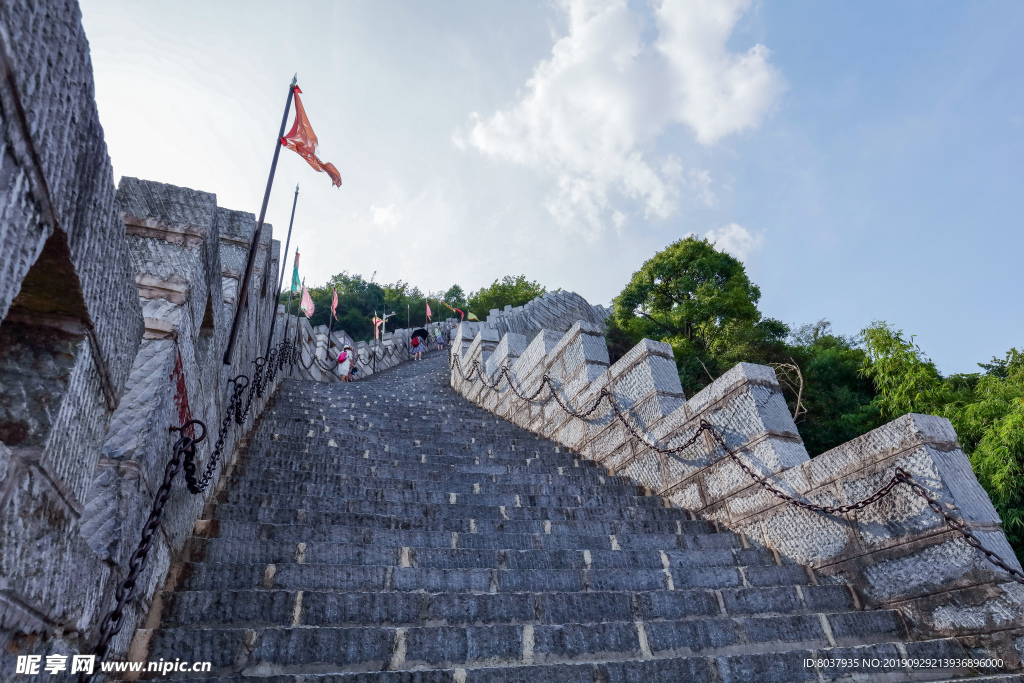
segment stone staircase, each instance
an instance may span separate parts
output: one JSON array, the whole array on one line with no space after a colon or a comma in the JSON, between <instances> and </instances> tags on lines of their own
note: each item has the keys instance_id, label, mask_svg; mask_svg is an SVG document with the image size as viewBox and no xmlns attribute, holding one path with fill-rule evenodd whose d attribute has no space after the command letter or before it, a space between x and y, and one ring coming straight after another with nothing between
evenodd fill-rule
<instances>
[{"instance_id":1,"label":"stone staircase","mask_svg":"<svg viewBox=\"0 0 1024 683\"><path fill-rule=\"evenodd\" d=\"M148 644L147 660L211 660L214 678L268 677L278 682L528 682L941 680L982 675L974 680L1021 680L1004 672L953 668L907 668L887 660L980 657L954 640L912 641L897 611L861 611L854 593L706 521L651 495L470 404L449 389L446 358L435 352L363 382L342 385L286 380L265 412L250 447L186 546L185 562L174 567L137 643ZM849 660L857 666L804 666L807 659Z\"/></svg>"}]
</instances>

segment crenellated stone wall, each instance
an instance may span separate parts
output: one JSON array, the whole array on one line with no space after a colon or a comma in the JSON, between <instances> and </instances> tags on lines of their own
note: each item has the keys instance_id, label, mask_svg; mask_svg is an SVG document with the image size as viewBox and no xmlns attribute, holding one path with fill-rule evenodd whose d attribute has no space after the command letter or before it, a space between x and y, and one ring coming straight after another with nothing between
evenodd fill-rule
<instances>
[{"instance_id":1,"label":"crenellated stone wall","mask_svg":"<svg viewBox=\"0 0 1024 683\"><path fill-rule=\"evenodd\" d=\"M284 306L278 306L278 330L287 328L288 339L297 344L299 354L293 376L319 381L336 381L341 374L336 359L346 345L352 346L355 353L355 361L359 371L354 379L359 381L413 359L410 343L412 333L417 329L425 329L430 338L424 351L436 350L435 335L439 328L446 341L458 322L453 318L413 328L400 328L392 332L385 332L380 340L354 342L344 330L330 330L326 324L313 328L306 317L286 316Z\"/></svg>"},{"instance_id":2,"label":"crenellated stone wall","mask_svg":"<svg viewBox=\"0 0 1024 683\"><path fill-rule=\"evenodd\" d=\"M280 248L267 225L262 233L251 292L232 365L222 363L246 256L256 227L253 214L220 208L213 194L125 177L116 190L94 99L88 47L76 2L13 2L0 4L0 276L0 679L12 679L18 654L71 654L88 650L96 643L98 622L111 607L113 590L137 544L175 440L168 428L193 418L204 420L212 434L199 448L201 463L208 459L225 408L225 379L254 370L252 360L264 351L273 309ZM136 597L111 653L123 655L156 590L214 487L201 496L188 494L178 476ZM247 422L228 431L220 473L225 473L274 387L254 402Z\"/></svg>"},{"instance_id":3,"label":"crenellated stone wall","mask_svg":"<svg viewBox=\"0 0 1024 683\"><path fill-rule=\"evenodd\" d=\"M810 569L815 580L846 582L867 608L899 608L920 637L949 636L993 646L1018 662L1024 650L1024 587L988 562L904 484L870 506L843 514L824 514L799 508L767 492L736 464L706 431L684 451L669 455L650 447L676 448L696 435L702 421L709 422L743 463L794 498L835 507L861 500L889 481L897 467L905 469L989 548L1019 570L1019 564L1002 531L998 515L976 479L948 419L910 414L810 460L771 367L741 363L687 400L681 387L670 345L645 339L610 367L603 326L577 321L566 333L541 330L532 338L465 323L453 332L453 348L458 352L450 385L469 400L529 430L555 440L613 473L628 476L665 501L742 534L747 543L761 544ZM516 395L500 375L508 367L518 392L529 399L549 376L561 401L580 414L599 404L585 419L570 416L546 388L531 402ZM602 390L608 390L634 429L617 418Z\"/></svg>"}]
</instances>

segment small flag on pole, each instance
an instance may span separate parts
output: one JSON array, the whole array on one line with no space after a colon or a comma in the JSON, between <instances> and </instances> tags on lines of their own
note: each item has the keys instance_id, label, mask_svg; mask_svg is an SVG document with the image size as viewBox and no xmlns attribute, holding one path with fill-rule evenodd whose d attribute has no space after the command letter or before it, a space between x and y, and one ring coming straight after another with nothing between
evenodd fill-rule
<instances>
[{"instance_id":1,"label":"small flag on pole","mask_svg":"<svg viewBox=\"0 0 1024 683\"><path fill-rule=\"evenodd\" d=\"M334 320L337 320L336 314L336 310L338 303L338 297L337 293L336 288L334 288L331 309L331 315Z\"/></svg>"},{"instance_id":2,"label":"small flag on pole","mask_svg":"<svg viewBox=\"0 0 1024 683\"><path fill-rule=\"evenodd\" d=\"M299 253L297 249L294 261L293 275L291 285L291 294L298 294L300 290L301 286L298 267L299 265Z\"/></svg>"},{"instance_id":3,"label":"small flag on pole","mask_svg":"<svg viewBox=\"0 0 1024 683\"><path fill-rule=\"evenodd\" d=\"M333 164L321 161L317 155L318 149L318 141L307 117L299 95L301 91L297 85L294 86L295 118L292 128L280 141L282 145L298 153L315 170L319 172L326 172L330 177L334 186L341 187L342 181L339 172Z\"/></svg>"},{"instance_id":4,"label":"small flag on pole","mask_svg":"<svg viewBox=\"0 0 1024 683\"><path fill-rule=\"evenodd\" d=\"M379 339L379 327L384 321L379 318L375 314L373 318L373 322L375 335L375 340Z\"/></svg>"},{"instance_id":5,"label":"small flag on pole","mask_svg":"<svg viewBox=\"0 0 1024 683\"><path fill-rule=\"evenodd\" d=\"M432 319L432 313L429 305L429 301L427 299L426 304L426 314L428 321Z\"/></svg>"},{"instance_id":6,"label":"small flag on pole","mask_svg":"<svg viewBox=\"0 0 1024 683\"><path fill-rule=\"evenodd\" d=\"M314 305L309 293L308 289L303 286L301 299L300 308L307 318L311 318L314 312Z\"/></svg>"}]
</instances>

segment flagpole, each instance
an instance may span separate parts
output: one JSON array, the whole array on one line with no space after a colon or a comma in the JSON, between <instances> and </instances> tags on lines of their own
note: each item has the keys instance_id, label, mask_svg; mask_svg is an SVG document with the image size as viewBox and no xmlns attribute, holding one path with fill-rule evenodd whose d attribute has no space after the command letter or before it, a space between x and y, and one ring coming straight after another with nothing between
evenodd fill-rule
<instances>
[{"instance_id":1,"label":"flagpole","mask_svg":"<svg viewBox=\"0 0 1024 683\"><path fill-rule=\"evenodd\" d=\"M334 313L333 298L332 300L332 309L329 315L329 320L327 340L327 353L330 354L331 352L331 332L333 323ZM333 293L336 295L336 288Z\"/></svg>"},{"instance_id":2,"label":"flagpole","mask_svg":"<svg viewBox=\"0 0 1024 683\"><path fill-rule=\"evenodd\" d=\"M293 285L290 285L288 302L286 314L286 327L283 336L283 340L287 342L290 319L290 308L292 300L293 290ZM298 248L296 251L296 261L298 257Z\"/></svg>"},{"instance_id":3,"label":"flagpole","mask_svg":"<svg viewBox=\"0 0 1024 683\"><path fill-rule=\"evenodd\" d=\"M294 343L293 348L298 348L297 343L298 345L299 330L300 324L299 326L298 309L296 314L297 320L295 332ZM301 291L305 290L304 283L305 279L303 276L300 293L300 298L301 296ZM301 366L301 352L299 355L300 364ZM301 308L301 297L299 306L300 310Z\"/></svg>"},{"instance_id":4,"label":"flagpole","mask_svg":"<svg viewBox=\"0 0 1024 683\"><path fill-rule=\"evenodd\" d=\"M285 266L288 252L299 191L299 186L297 183L293 202L293 206L291 214L285 247L283 252L283 261L281 264L281 272L279 280L278 293L278 299L283 285L283 281L286 270ZM274 315L272 319L265 358L269 358L270 351L273 343L274 332L276 324L276 302L275 307ZM287 339L287 327L285 333L283 339ZM290 295L289 297L289 308L290 306Z\"/></svg>"},{"instance_id":5,"label":"flagpole","mask_svg":"<svg viewBox=\"0 0 1024 683\"><path fill-rule=\"evenodd\" d=\"M281 144L297 81L297 74L289 86L287 98L279 133L276 140L272 163L259 216L250 248L245 272L237 300L235 314L226 350L223 359L224 364L230 365L243 310L246 305L256 254L258 248L279 156ZM275 318L276 316L276 301L275 303Z\"/></svg>"}]
</instances>

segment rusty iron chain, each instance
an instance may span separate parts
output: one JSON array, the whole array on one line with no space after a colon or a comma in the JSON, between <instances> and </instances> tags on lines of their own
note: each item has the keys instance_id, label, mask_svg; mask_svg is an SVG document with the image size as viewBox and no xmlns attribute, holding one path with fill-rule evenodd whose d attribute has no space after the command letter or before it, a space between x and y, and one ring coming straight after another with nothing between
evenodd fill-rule
<instances>
[{"instance_id":1,"label":"rusty iron chain","mask_svg":"<svg viewBox=\"0 0 1024 683\"><path fill-rule=\"evenodd\" d=\"M170 495L172 483L182 464L183 457L194 457L196 444L204 440L206 436L206 429L201 422L192 420L179 427L171 427L171 431L180 431L181 435L174 445L172 457L166 465L163 480L155 495L150 514L143 528L141 540L128 561L129 572L115 589L115 607L106 614L99 627L99 638L94 653L101 661L107 654L111 641L123 627L125 617L124 612L127 605L136 595L139 578L146 566L146 561L163 514L164 507ZM203 426L203 433L198 437L189 437L184 431L194 425Z\"/></svg>"},{"instance_id":2,"label":"rusty iron chain","mask_svg":"<svg viewBox=\"0 0 1024 683\"><path fill-rule=\"evenodd\" d=\"M254 395L262 397L267 386L272 385L277 374L292 357L294 353L291 343L284 341L272 349L267 358L258 357L252 382L245 374L228 379L228 405L222 418L217 439L202 477L196 477L197 463L196 446L207 438L207 428L204 422L193 419L169 430L179 432L180 436L173 445L172 456L166 465L163 480L155 495L150 514L143 528L141 538L128 563L128 573L114 591L115 607L106 614L100 624L97 645L93 652L100 661L107 655L112 640L122 629L125 617L124 610L136 595L139 577L145 569L156 531L161 522L165 506L170 494L173 481L179 470L183 469L188 491L193 494L200 494L209 487L222 454L222 450L233 419L243 425L249 414ZM194 431L197 426L202 429L201 435L197 437L186 434L186 430ZM82 675L79 680L88 680L93 677Z\"/></svg>"},{"instance_id":3,"label":"rusty iron chain","mask_svg":"<svg viewBox=\"0 0 1024 683\"><path fill-rule=\"evenodd\" d=\"M930 491L914 479L912 475L898 466L890 479L867 497L849 504L834 506L821 505L788 494L767 478L754 471L726 442L719 430L703 418L692 437L682 444L671 448L662 446L635 426L627 411L621 410L613 393L603 386L590 408L582 411L574 409L561 398L551 377L545 374L535 392L528 397L519 391L507 365L503 366L494 382L488 382L484 377L480 362L474 361L468 374L464 373L458 354L449 349L449 367L468 382L480 381L484 386L496 391L502 380L506 381L511 391L522 400L533 403L546 387L550 392L551 396L569 416L585 420L598 409L601 403L607 400L615 417L638 440L651 450L687 462L678 454L696 443L703 433L708 433L721 450L751 479L760 487L775 497L795 507L822 514L839 515L863 509L886 497L898 486L905 485L915 494L922 498L933 511L941 517L947 527L961 535L968 544L983 554L987 561L1007 573L1016 582L1024 584L1024 573L1009 564L996 553L987 548L962 521L948 513Z\"/></svg>"}]
</instances>

